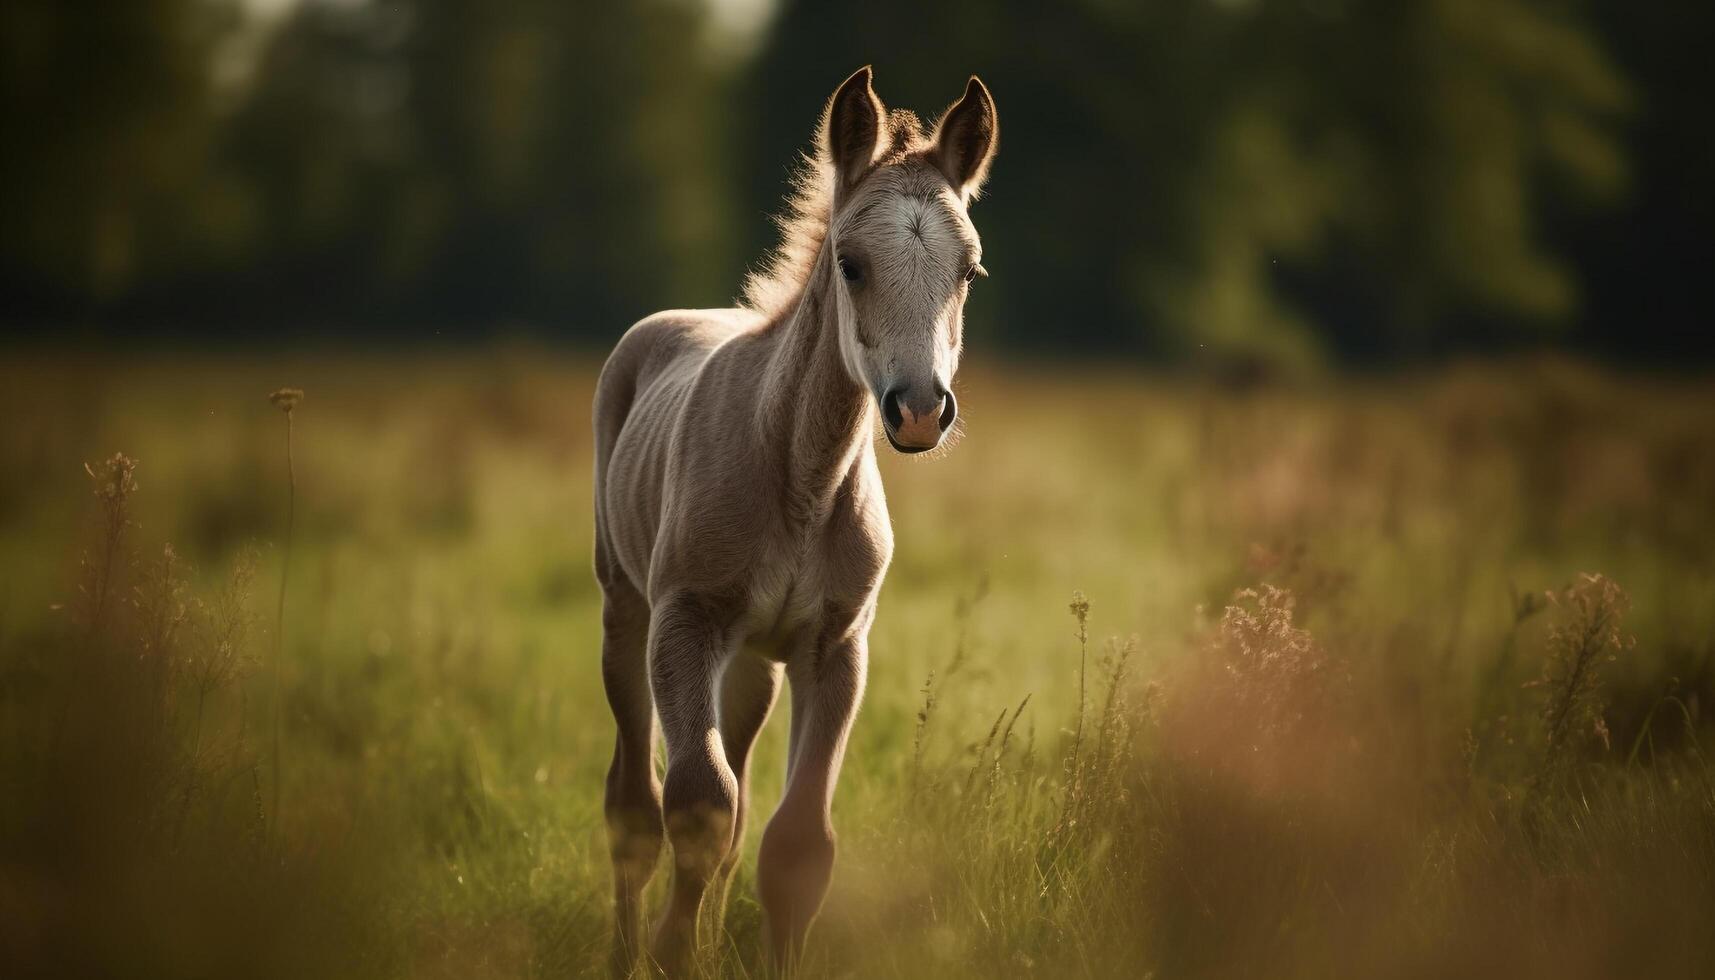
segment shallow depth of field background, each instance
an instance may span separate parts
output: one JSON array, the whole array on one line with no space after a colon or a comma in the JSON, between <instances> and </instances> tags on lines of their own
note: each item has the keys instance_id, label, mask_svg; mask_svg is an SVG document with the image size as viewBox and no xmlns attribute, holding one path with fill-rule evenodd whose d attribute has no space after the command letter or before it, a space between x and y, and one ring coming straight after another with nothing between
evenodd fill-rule
<instances>
[{"instance_id":1,"label":"shallow depth of field background","mask_svg":"<svg viewBox=\"0 0 1715 980\"><path fill-rule=\"evenodd\" d=\"M1002 4L538 3L155 0L149 3L9 4L0 16L0 113L10 144L0 166L0 579L0 974L24 976L512 977L597 975L605 966L609 884L600 795L613 735L599 680L599 597L590 569L590 398L602 355L630 322L659 307L725 305L772 237L767 220L823 99L852 68L873 62L883 100L933 114L978 70L996 94L1004 139L989 192L973 211L992 274L970 301L959 444L926 460L880 453L898 543L871 641L870 685L834 806L841 862L806 965L811 976L1696 976L1715 960L1715 724L1715 385L1711 385L1711 134L1690 97L1711 15L1515 0ZM761 917L746 860L709 975L761 976ZM771 810L784 770L784 703L757 748L756 809ZM290 472L278 388L294 386Z\"/></svg>"}]
</instances>

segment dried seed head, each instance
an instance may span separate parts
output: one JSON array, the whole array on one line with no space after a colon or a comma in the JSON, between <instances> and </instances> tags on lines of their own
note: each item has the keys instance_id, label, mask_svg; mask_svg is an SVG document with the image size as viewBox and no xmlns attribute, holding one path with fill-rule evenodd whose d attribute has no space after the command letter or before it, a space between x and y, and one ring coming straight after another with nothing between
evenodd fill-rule
<instances>
[{"instance_id":1,"label":"dried seed head","mask_svg":"<svg viewBox=\"0 0 1715 980\"><path fill-rule=\"evenodd\" d=\"M116 453L98 468L85 463L84 468L94 483L94 493L97 498L109 504L121 503L137 488L133 477L137 462L121 453Z\"/></svg>"},{"instance_id":2,"label":"dried seed head","mask_svg":"<svg viewBox=\"0 0 1715 980\"><path fill-rule=\"evenodd\" d=\"M1088 637L1088 619L1091 605L1086 595L1080 590L1075 590L1072 595L1072 600L1069 606L1069 610L1078 623L1078 630L1076 635L1081 644L1087 643Z\"/></svg>"},{"instance_id":3,"label":"dried seed head","mask_svg":"<svg viewBox=\"0 0 1715 980\"><path fill-rule=\"evenodd\" d=\"M285 413L290 414L304 397L303 389L293 388L280 388L268 396L271 403Z\"/></svg>"},{"instance_id":4,"label":"dried seed head","mask_svg":"<svg viewBox=\"0 0 1715 980\"><path fill-rule=\"evenodd\" d=\"M1585 574L1564 591L1546 593L1557 619L1549 633L1542 675L1532 686L1546 690L1541 714L1546 730L1545 755L1537 778L1544 778L1567 761L1574 752L1574 738L1588 731L1606 745L1611 740L1603 715L1606 705L1601 689L1604 681L1599 664L1616 660L1634 646L1636 640L1623 629L1623 620L1629 609L1629 596L1612 580L1598 574Z\"/></svg>"}]
</instances>

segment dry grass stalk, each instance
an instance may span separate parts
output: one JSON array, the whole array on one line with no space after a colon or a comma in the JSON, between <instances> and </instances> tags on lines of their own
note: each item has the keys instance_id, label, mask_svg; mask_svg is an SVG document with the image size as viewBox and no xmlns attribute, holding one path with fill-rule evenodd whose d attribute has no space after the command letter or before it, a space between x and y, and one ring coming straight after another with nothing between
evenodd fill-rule
<instances>
[{"instance_id":1,"label":"dry grass stalk","mask_svg":"<svg viewBox=\"0 0 1715 980\"><path fill-rule=\"evenodd\" d=\"M1545 734L1542 761L1534 782L1539 784L1565 769L1578 742L1586 738L1598 739L1606 750L1609 746L1609 731L1603 716L1602 665L1616 661L1634 646L1634 638L1623 632L1622 624L1629 607L1629 596L1612 580L1599 574L1584 574L1569 588L1546 596L1558 617L1548 637L1543 673L1532 685L1545 691L1541 717Z\"/></svg>"},{"instance_id":2,"label":"dry grass stalk","mask_svg":"<svg viewBox=\"0 0 1715 980\"><path fill-rule=\"evenodd\" d=\"M303 390L293 388L280 388L268 395L270 402L285 414L286 422L285 446L288 498L287 519L282 555L281 573L276 612L276 626L273 663L272 757L271 761L272 799L268 813L278 834L281 814L282 718L283 709L282 688L286 602L291 563L295 512L295 478L292 455L293 413L303 398Z\"/></svg>"}]
</instances>

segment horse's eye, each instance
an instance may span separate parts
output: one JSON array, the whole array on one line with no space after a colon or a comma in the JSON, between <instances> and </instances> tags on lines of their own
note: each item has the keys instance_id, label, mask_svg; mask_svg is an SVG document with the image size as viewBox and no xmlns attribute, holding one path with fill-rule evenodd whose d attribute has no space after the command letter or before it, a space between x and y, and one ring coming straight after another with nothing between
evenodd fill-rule
<instances>
[{"instance_id":1,"label":"horse's eye","mask_svg":"<svg viewBox=\"0 0 1715 980\"><path fill-rule=\"evenodd\" d=\"M862 276L861 270L856 263L844 257L838 258L838 265L841 273L844 279L849 282L856 282L860 280Z\"/></svg>"},{"instance_id":2,"label":"horse's eye","mask_svg":"<svg viewBox=\"0 0 1715 980\"><path fill-rule=\"evenodd\" d=\"M967 268L963 278L967 284L972 283L979 277L986 277L988 274L986 269L979 264L974 264Z\"/></svg>"}]
</instances>

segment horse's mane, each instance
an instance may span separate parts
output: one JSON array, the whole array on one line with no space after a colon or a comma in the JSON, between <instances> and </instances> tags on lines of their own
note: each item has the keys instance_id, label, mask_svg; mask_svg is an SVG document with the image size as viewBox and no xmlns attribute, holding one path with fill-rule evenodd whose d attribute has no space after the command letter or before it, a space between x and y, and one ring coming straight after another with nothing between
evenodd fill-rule
<instances>
[{"instance_id":1,"label":"horse's mane","mask_svg":"<svg viewBox=\"0 0 1715 980\"><path fill-rule=\"evenodd\" d=\"M802 155L793 172L784 210L773 218L782 235L779 244L766 255L761 266L747 274L739 303L772 319L790 309L802 293L828 231L833 209L834 173L828 146L828 111L824 110L812 152ZM893 164L924 149L928 142L920 119L908 110L890 110L876 167Z\"/></svg>"}]
</instances>

